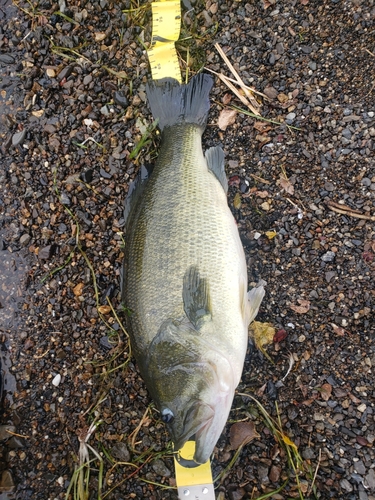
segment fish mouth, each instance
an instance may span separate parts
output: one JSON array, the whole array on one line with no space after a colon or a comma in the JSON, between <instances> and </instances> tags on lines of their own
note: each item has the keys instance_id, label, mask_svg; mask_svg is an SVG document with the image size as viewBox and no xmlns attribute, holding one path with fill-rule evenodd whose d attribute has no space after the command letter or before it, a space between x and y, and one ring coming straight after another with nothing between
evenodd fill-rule
<instances>
[{"instance_id":1,"label":"fish mouth","mask_svg":"<svg viewBox=\"0 0 375 500\"><path fill-rule=\"evenodd\" d=\"M205 463L208 459L213 450L209 451L209 453L204 453L205 446L204 445L205 437L214 419L214 409L210 405L200 402L193 405L187 414L185 419L184 426L185 432L176 439L174 439L174 446L175 450L181 450L187 441L191 440L196 442L196 450L194 456L194 461L199 464ZM201 460L207 455L208 455L207 459L202 462ZM199 454L197 452L199 448Z\"/></svg>"}]
</instances>

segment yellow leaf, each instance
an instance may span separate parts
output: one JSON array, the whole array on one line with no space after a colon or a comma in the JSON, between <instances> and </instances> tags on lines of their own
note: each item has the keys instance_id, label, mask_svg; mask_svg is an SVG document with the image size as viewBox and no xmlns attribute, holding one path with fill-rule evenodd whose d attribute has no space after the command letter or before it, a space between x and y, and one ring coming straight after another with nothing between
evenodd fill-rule
<instances>
[{"instance_id":1,"label":"yellow leaf","mask_svg":"<svg viewBox=\"0 0 375 500\"><path fill-rule=\"evenodd\" d=\"M236 193L236 194L233 201L233 205L235 209L239 210L241 207L241 197L239 193Z\"/></svg>"},{"instance_id":2,"label":"yellow leaf","mask_svg":"<svg viewBox=\"0 0 375 500\"><path fill-rule=\"evenodd\" d=\"M298 449L295 443L286 435L282 433L281 436L283 441L286 445L291 447L295 450L297 451Z\"/></svg>"},{"instance_id":3,"label":"yellow leaf","mask_svg":"<svg viewBox=\"0 0 375 500\"><path fill-rule=\"evenodd\" d=\"M270 230L272 231L268 231L265 233L268 239L271 240L277 235L277 232L274 230Z\"/></svg>"},{"instance_id":4,"label":"yellow leaf","mask_svg":"<svg viewBox=\"0 0 375 500\"><path fill-rule=\"evenodd\" d=\"M275 334L275 328L269 323L262 323L254 320L250 326L250 334L254 340L256 347L266 356L269 361L273 362L269 355L265 351L264 347L272 343L273 343L273 339Z\"/></svg>"}]
</instances>

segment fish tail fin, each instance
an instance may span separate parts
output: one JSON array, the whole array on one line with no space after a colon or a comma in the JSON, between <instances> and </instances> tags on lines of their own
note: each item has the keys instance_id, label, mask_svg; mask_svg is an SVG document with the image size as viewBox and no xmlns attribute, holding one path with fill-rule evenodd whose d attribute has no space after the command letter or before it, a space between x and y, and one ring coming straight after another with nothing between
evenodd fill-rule
<instances>
[{"instance_id":1,"label":"fish tail fin","mask_svg":"<svg viewBox=\"0 0 375 500\"><path fill-rule=\"evenodd\" d=\"M154 118L159 120L159 127L162 132L167 127L179 124L195 124L204 129L206 125L210 107L209 94L213 84L213 80L211 76L207 74L200 73L192 78L190 82L186 85L180 85L177 80L170 78L166 78L153 82L147 84L146 91L150 107Z\"/></svg>"}]
</instances>

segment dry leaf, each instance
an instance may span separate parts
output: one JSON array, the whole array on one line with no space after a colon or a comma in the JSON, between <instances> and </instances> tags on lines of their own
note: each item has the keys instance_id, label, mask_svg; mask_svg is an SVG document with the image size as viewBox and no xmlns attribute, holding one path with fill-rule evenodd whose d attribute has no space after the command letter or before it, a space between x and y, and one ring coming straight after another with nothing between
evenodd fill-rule
<instances>
[{"instance_id":1,"label":"dry leaf","mask_svg":"<svg viewBox=\"0 0 375 500\"><path fill-rule=\"evenodd\" d=\"M283 176L285 175L281 174L279 179L276 182L276 184L281 186L281 188L285 190L285 192L291 195L295 194L294 193L294 186L291 184L290 180Z\"/></svg>"},{"instance_id":2,"label":"dry leaf","mask_svg":"<svg viewBox=\"0 0 375 500\"><path fill-rule=\"evenodd\" d=\"M230 450L237 450L240 446L244 446L253 440L260 437L255 428L254 422L239 422L232 425L230 429Z\"/></svg>"},{"instance_id":3,"label":"dry leaf","mask_svg":"<svg viewBox=\"0 0 375 500\"><path fill-rule=\"evenodd\" d=\"M290 304L290 309L300 314L304 314L308 312L310 308L310 301L303 299L297 299L300 305Z\"/></svg>"},{"instance_id":4,"label":"dry leaf","mask_svg":"<svg viewBox=\"0 0 375 500\"><path fill-rule=\"evenodd\" d=\"M82 292L84 287L84 283L79 283L73 288L73 292L76 297L77 295L77 297L82 295Z\"/></svg>"},{"instance_id":5,"label":"dry leaf","mask_svg":"<svg viewBox=\"0 0 375 500\"><path fill-rule=\"evenodd\" d=\"M222 99L222 103L225 105L228 105L230 102L232 98L232 95L230 93L226 93L223 97Z\"/></svg>"},{"instance_id":6,"label":"dry leaf","mask_svg":"<svg viewBox=\"0 0 375 500\"><path fill-rule=\"evenodd\" d=\"M111 307L107 305L102 305L104 306L99 306L98 308L98 312L102 314L107 314L111 312Z\"/></svg>"},{"instance_id":7,"label":"dry leaf","mask_svg":"<svg viewBox=\"0 0 375 500\"><path fill-rule=\"evenodd\" d=\"M265 133L272 129L272 127L269 123L261 121L256 121L253 126L255 129L264 134Z\"/></svg>"},{"instance_id":8,"label":"dry leaf","mask_svg":"<svg viewBox=\"0 0 375 500\"><path fill-rule=\"evenodd\" d=\"M256 135L255 139L263 144L263 143L267 143L270 142L271 138L269 136L261 134L257 134L259 135Z\"/></svg>"},{"instance_id":9,"label":"dry leaf","mask_svg":"<svg viewBox=\"0 0 375 500\"><path fill-rule=\"evenodd\" d=\"M221 111L221 112L218 119L218 126L221 130L225 131L228 126L233 124L234 123L235 123L237 112L236 110L226 109L226 108Z\"/></svg>"},{"instance_id":10,"label":"dry leaf","mask_svg":"<svg viewBox=\"0 0 375 500\"><path fill-rule=\"evenodd\" d=\"M266 233L265 233L268 239L271 240L277 235L277 232L274 230L270 230L272 231L266 231Z\"/></svg>"},{"instance_id":11,"label":"dry leaf","mask_svg":"<svg viewBox=\"0 0 375 500\"><path fill-rule=\"evenodd\" d=\"M303 5L308 5L309 4L309 0L300 0L300 3Z\"/></svg>"},{"instance_id":12,"label":"dry leaf","mask_svg":"<svg viewBox=\"0 0 375 500\"><path fill-rule=\"evenodd\" d=\"M236 210L239 210L241 207L242 202L241 201L241 195L238 193L236 193L235 197L234 195L233 205Z\"/></svg>"},{"instance_id":13,"label":"dry leaf","mask_svg":"<svg viewBox=\"0 0 375 500\"><path fill-rule=\"evenodd\" d=\"M332 392L332 388L331 384L327 383L326 383L322 385L320 391L321 396L324 401L328 401L330 399Z\"/></svg>"},{"instance_id":14,"label":"dry leaf","mask_svg":"<svg viewBox=\"0 0 375 500\"><path fill-rule=\"evenodd\" d=\"M347 333L350 333L345 330L345 329L341 327L336 325L336 324L331 323L332 329L333 327L334 333L338 336L344 336L346 332Z\"/></svg>"},{"instance_id":15,"label":"dry leaf","mask_svg":"<svg viewBox=\"0 0 375 500\"><path fill-rule=\"evenodd\" d=\"M265 351L264 347L269 344L273 343L273 339L275 334L275 328L269 323L264 323L256 321L253 321L250 326L250 334L254 340L256 347L266 356L269 361L273 362L269 355Z\"/></svg>"}]
</instances>

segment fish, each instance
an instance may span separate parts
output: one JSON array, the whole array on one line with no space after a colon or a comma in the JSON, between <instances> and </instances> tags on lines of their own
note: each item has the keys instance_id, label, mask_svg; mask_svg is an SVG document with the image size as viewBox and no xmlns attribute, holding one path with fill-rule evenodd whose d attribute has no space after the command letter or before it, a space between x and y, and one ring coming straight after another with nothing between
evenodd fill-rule
<instances>
[{"instance_id":1,"label":"fish","mask_svg":"<svg viewBox=\"0 0 375 500\"><path fill-rule=\"evenodd\" d=\"M206 127L210 105L209 94L214 81L210 75L201 73L192 78L186 86L170 78L147 83L146 92L153 117L157 120L161 133L161 147L153 169L142 167L135 182L131 185L125 204L125 254L123 268L122 300L128 311L127 324L132 348L139 370L169 432L176 451L181 449L188 440L195 441L194 461L198 464L207 463L228 419L236 388L241 378L248 342L248 326L257 314L265 292L262 285L248 292L247 265L236 222L227 202L228 184L224 167L224 153L220 146L211 147L203 154L202 135Z\"/></svg>"}]
</instances>

